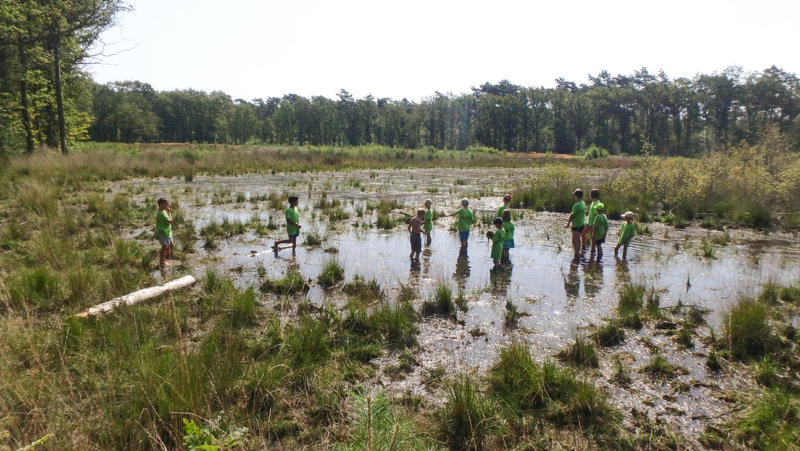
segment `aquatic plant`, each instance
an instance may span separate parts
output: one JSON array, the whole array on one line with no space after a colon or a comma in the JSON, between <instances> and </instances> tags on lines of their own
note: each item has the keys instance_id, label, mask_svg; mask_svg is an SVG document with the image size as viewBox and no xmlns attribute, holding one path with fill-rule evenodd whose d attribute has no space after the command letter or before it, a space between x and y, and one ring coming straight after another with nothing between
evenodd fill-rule
<instances>
[{"instance_id":1,"label":"aquatic plant","mask_svg":"<svg viewBox=\"0 0 800 451\"><path fill-rule=\"evenodd\" d=\"M344 279L344 268L335 260L329 260L323 267L322 271L317 279L318 283L325 288L330 288L332 287Z\"/></svg>"},{"instance_id":2,"label":"aquatic plant","mask_svg":"<svg viewBox=\"0 0 800 451\"><path fill-rule=\"evenodd\" d=\"M517 309L509 299L505 305L505 319L504 323L505 327L511 329L516 328L520 315Z\"/></svg>"},{"instance_id":3,"label":"aquatic plant","mask_svg":"<svg viewBox=\"0 0 800 451\"><path fill-rule=\"evenodd\" d=\"M278 295L286 296L306 292L311 288L309 286L305 281L300 273L296 271L290 270L284 278L280 279L267 279L260 287L261 292L272 292Z\"/></svg>"},{"instance_id":4,"label":"aquatic plant","mask_svg":"<svg viewBox=\"0 0 800 451\"><path fill-rule=\"evenodd\" d=\"M572 365L583 368L597 368L599 365L599 358L596 350L592 343L581 336L575 336L573 343L566 348L558 352L556 355L559 360Z\"/></svg>"},{"instance_id":5,"label":"aquatic plant","mask_svg":"<svg viewBox=\"0 0 800 451\"><path fill-rule=\"evenodd\" d=\"M756 358L765 354L774 344L772 329L768 321L768 308L765 304L752 299L740 299L740 300L723 315L723 334L720 345L728 350L733 357L740 359Z\"/></svg>"},{"instance_id":6,"label":"aquatic plant","mask_svg":"<svg viewBox=\"0 0 800 451\"><path fill-rule=\"evenodd\" d=\"M665 379L669 379L673 378L679 374L685 374L689 372L684 368L669 362L661 355L657 353L653 357L649 363L643 367L640 371L655 378Z\"/></svg>"},{"instance_id":7,"label":"aquatic plant","mask_svg":"<svg viewBox=\"0 0 800 451\"><path fill-rule=\"evenodd\" d=\"M625 340L625 332L620 326L619 321L613 320L609 320L595 331L592 337L599 345L604 347L615 346L621 343Z\"/></svg>"},{"instance_id":8,"label":"aquatic plant","mask_svg":"<svg viewBox=\"0 0 800 451\"><path fill-rule=\"evenodd\" d=\"M362 302L367 303L384 299L385 295L379 283L374 279L367 281L360 275L356 275L353 280L342 287L342 291L353 298Z\"/></svg>"},{"instance_id":9,"label":"aquatic plant","mask_svg":"<svg viewBox=\"0 0 800 451\"><path fill-rule=\"evenodd\" d=\"M774 388L755 397L742 416L732 422L732 431L736 442L755 449L761 450L792 449L800 440L800 402L788 392L779 388Z\"/></svg>"},{"instance_id":10,"label":"aquatic plant","mask_svg":"<svg viewBox=\"0 0 800 451\"><path fill-rule=\"evenodd\" d=\"M493 432L501 428L501 424L496 418L497 406L481 392L474 381L468 375L461 375L448 385L447 395L445 404L437 413L439 436L453 449L482 449L488 446Z\"/></svg>"},{"instance_id":11,"label":"aquatic plant","mask_svg":"<svg viewBox=\"0 0 800 451\"><path fill-rule=\"evenodd\" d=\"M438 315L448 317L455 318L456 314L456 307L452 297L452 290L448 284L439 282L437 285L434 293L432 299L427 300L422 304L420 314L425 317L429 316Z\"/></svg>"}]
</instances>

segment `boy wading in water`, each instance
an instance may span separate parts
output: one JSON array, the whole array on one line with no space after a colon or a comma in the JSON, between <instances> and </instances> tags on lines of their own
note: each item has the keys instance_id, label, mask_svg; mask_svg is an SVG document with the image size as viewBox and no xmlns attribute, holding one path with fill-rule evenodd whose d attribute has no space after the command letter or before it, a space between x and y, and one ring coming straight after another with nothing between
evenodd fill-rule
<instances>
[{"instance_id":1,"label":"boy wading in water","mask_svg":"<svg viewBox=\"0 0 800 451\"><path fill-rule=\"evenodd\" d=\"M168 200L164 198L160 198L157 202L158 206L158 211L156 215L156 235L161 245L161 248L159 252L159 260L160 266L170 266L166 261L166 259L173 247L172 232L171 228L172 220L170 204Z\"/></svg>"},{"instance_id":2,"label":"boy wading in water","mask_svg":"<svg viewBox=\"0 0 800 451\"><path fill-rule=\"evenodd\" d=\"M511 209L507 209L503 211L502 216L504 235L504 242L501 262L505 264L510 264L510 249L515 247L514 242L514 235L515 227L511 220Z\"/></svg>"},{"instance_id":3,"label":"boy wading in water","mask_svg":"<svg viewBox=\"0 0 800 451\"><path fill-rule=\"evenodd\" d=\"M604 213L604 204L599 202L595 206L596 214L594 221L592 240L592 252L593 254L596 248L597 256L596 262L601 261L603 255L602 244L605 242L608 228L608 223L606 215Z\"/></svg>"},{"instance_id":4,"label":"boy wading in water","mask_svg":"<svg viewBox=\"0 0 800 451\"><path fill-rule=\"evenodd\" d=\"M424 220L424 224L423 228L426 238L426 246L430 246L432 241L431 234L432 229L433 225L433 213L431 208L432 204L432 199L426 199L424 203L426 209L423 220Z\"/></svg>"},{"instance_id":5,"label":"boy wading in water","mask_svg":"<svg viewBox=\"0 0 800 451\"><path fill-rule=\"evenodd\" d=\"M583 248L585 249L588 243L591 243L591 249L590 254L594 256L595 250L595 243L593 238L595 225L595 219L598 213L596 209L597 205L600 204L599 197L599 189L592 189L590 192L590 198L591 202L588 208L588 215L582 238Z\"/></svg>"},{"instance_id":6,"label":"boy wading in water","mask_svg":"<svg viewBox=\"0 0 800 451\"><path fill-rule=\"evenodd\" d=\"M275 257L278 257L279 245L284 244L292 244L292 254L295 255L296 251L296 241L300 231L301 225L299 221L299 211L297 210L298 202L298 196L291 196L288 198L289 208L285 211L285 215L287 224L287 229L288 239L275 241L273 247Z\"/></svg>"},{"instance_id":7,"label":"boy wading in water","mask_svg":"<svg viewBox=\"0 0 800 451\"><path fill-rule=\"evenodd\" d=\"M410 235L411 252L409 258L413 261L418 261L422 246L421 241L421 234L424 221L425 211L424 209L418 209L416 216L412 217L409 223L408 228Z\"/></svg>"},{"instance_id":8,"label":"boy wading in water","mask_svg":"<svg viewBox=\"0 0 800 451\"><path fill-rule=\"evenodd\" d=\"M635 226L633 222L634 216L634 212L628 211L622 216L626 223L623 223L618 233L619 235L619 239L614 251L614 256L617 257L619 248L623 246L623 260L627 259L627 252L630 241L635 234Z\"/></svg>"},{"instance_id":9,"label":"boy wading in water","mask_svg":"<svg viewBox=\"0 0 800 451\"><path fill-rule=\"evenodd\" d=\"M581 244L582 233L585 226L585 214L586 206L583 200L583 193L581 189L577 189L573 192L576 202L573 206L572 211L564 228L571 228L572 232L572 242L574 253L573 261L579 261L582 242Z\"/></svg>"},{"instance_id":10,"label":"boy wading in water","mask_svg":"<svg viewBox=\"0 0 800 451\"><path fill-rule=\"evenodd\" d=\"M455 215L457 218L457 229L459 234L460 244L460 253L465 254L467 251L469 232L473 221L473 212L468 207L470 201L464 197L461 201L461 206L456 210Z\"/></svg>"},{"instance_id":11,"label":"boy wading in water","mask_svg":"<svg viewBox=\"0 0 800 451\"><path fill-rule=\"evenodd\" d=\"M493 233L492 231L487 232L487 237L492 240L491 257L493 261L495 270L500 269L501 267L501 260L503 252L503 248L505 241L505 236L503 226L503 221L499 216L492 221L496 229Z\"/></svg>"}]
</instances>

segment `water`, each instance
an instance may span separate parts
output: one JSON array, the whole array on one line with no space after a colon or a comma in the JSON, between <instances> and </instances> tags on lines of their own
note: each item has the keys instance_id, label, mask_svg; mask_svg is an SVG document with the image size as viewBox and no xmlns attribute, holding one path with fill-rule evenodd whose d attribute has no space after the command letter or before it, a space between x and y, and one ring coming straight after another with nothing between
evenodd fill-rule
<instances>
[{"instance_id":1,"label":"water","mask_svg":"<svg viewBox=\"0 0 800 451\"><path fill-rule=\"evenodd\" d=\"M458 322L440 318L424 319L420 325L419 368L403 380L390 382L380 374L376 384L435 397L442 393L428 391L421 382L429 369L444 366L449 372L486 370L496 357L498 348L516 339L528 343L539 363L615 313L620 286L633 281L659 290L661 307L686 304L708 309L708 327L699 328L695 349L680 350L666 334L647 326L638 333L629 332L625 344L604 351L600 369L591 377L612 394L612 402L627 413L634 409L696 438L708 420L729 408L716 397L725 390L745 388L749 382L733 370L722 376L711 374L705 368L706 347L700 342L716 330L726 309L743 296L753 296L767 280L788 285L800 279L800 246L794 235L729 229L730 243L714 246L714 258L703 257L701 240L722 237L723 232L689 228L681 230L655 223L647 224L652 234L635 236L625 261L614 259L613 246L620 221L611 221L603 261L571 263L572 252L565 214L518 211L512 265L502 271L492 271L490 243L484 235L487 225L472 228L467 256L460 255L458 233L448 230L455 219L447 216L435 222L432 245L424 250L418 263L409 261L410 245L404 224L389 231L374 229L375 213L367 210L362 219L356 213L381 200L394 200L404 205L404 212L411 213L430 197L436 211L453 212L462 197L469 197L477 218L490 218L500 204L502 193L533 175L537 169L515 170L422 169L418 170L364 171L228 177L195 177L194 181L126 182L119 188L135 193L136 202L167 195L180 203L182 214L200 228L212 221L235 220L246 222L253 217L283 225L283 210L269 210L267 202L210 203L242 193L247 199L270 193L299 194L302 229L296 254L284 249L276 259L269 248L274 240L286 238L284 227L264 237L247 234L222 241L215 251L204 251L200 238L187 262L195 275L202 277L209 266L232 277L241 288L262 283L258 268L266 270L267 277L282 277L290 267L301 272L305 278L315 281L325 263L335 258L344 269L348 282L357 275L378 281L392 302L403 285L412 287L417 294L415 308L430 297L438 284L450 284L454 293L463 292L468 301L468 311L458 313ZM666 359L689 370L670 383L658 384L635 372L652 358L647 342L657 345ZM350 218L333 222L312 207L323 197L339 200ZM305 297L315 305L332 304L342 306L346 301L338 290L326 291L314 283ZM607 382L613 372L614 355L629 364L634 381L630 388L619 388ZM509 300L522 315L513 331L505 327L506 304ZM301 243L310 232L325 238L321 246L307 248ZM376 361L381 368L391 363L394 356L385 356ZM324 251L331 248L339 250L335 254Z\"/></svg>"}]
</instances>

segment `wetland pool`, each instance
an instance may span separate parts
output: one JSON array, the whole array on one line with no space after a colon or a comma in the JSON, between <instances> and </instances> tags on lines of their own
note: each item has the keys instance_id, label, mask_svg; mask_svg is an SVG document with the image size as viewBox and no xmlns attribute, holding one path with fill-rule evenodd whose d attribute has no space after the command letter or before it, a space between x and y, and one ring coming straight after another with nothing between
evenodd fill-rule
<instances>
[{"instance_id":1,"label":"wetland pool","mask_svg":"<svg viewBox=\"0 0 800 451\"><path fill-rule=\"evenodd\" d=\"M451 286L454 296L463 291L468 309L458 312L458 322L436 317L421 319L416 369L398 381L379 372L374 385L441 398L442 392L425 387L424 378L433 368L444 368L449 373L486 370L497 356L497 349L516 340L526 343L540 363L616 313L620 287L633 281L658 290L661 307L690 304L707 310L706 325L697 329L696 347L684 350L665 332L649 326L631 334L622 345L603 349L600 367L587 376L611 392L611 399L629 418L639 412L672 425L694 441L706 424L729 409L720 393L747 388L752 382L734 369L722 375L709 372L704 365L708 349L703 343L719 326L726 309L742 297L755 295L766 281L789 285L800 279L800 245L795 235L744 230L710 231L694 227L679 230L659 223L643 224L650 232L633 238L626 261L614 259L613 250L621 221L609 220L609 234L602 262L590 261L588 253L577 265L571 262L570 234L564 227L567 214L515 210L515 247L511 252L512 265L501 271L491 271L490 244L484 234L503 194L535 174L538 169L481 169L372 170L297 174L274 174L123 182L113 187L141 205L163 196L178 202L182 216L193 223L197 231L212 222L273 223L279 227L262 236L251 231L221 240L215 249L205 249L198 235L194 253L185 254L188 272L202 278L209 267L234 279L239 288L259 287L265 278L282 278L291 267L313 283L304 297L313 304L344 306L346 299L340 290L325 290L314 282L325 264L334 258L344 269L347 282L357 276L377 280L392 303L403 286L414 289L416 310L442 283ZM452 230L453 216L443 216L435 221L431 246L424 249L418 263L410 262L405 218L431 197L434 210L452 214L462 197L469 197L478 224L472 228L467 256L460 255L458 234ZM282 250L277 259L269 249L274 240L286 238L283 216L286 194L299 195L302 228L295 256L290 250ZM669 383L656 383L635 371L650 361L653 344L667 360L688 370ZM390 230L377 229L375 203L389 200L398 207L389 214L400 223ZM614 359L625 361L631 368L632 384L624 389L609 382ZM510 329L504 324L508 301L520 312L517 327ZM308 246L302 244L309 233L322 238L322 245ZM375 360L381 369L396 361L396 356L386 355ZM141 236L149 227L128 231L130 237ZM328 212L333 208L345 212L333 220ZM176 277L168 270L166 274L155 273L157 279ZM702 244L715 242L710 256ZM274 297L274 307L287 302ZM797 317L787 319L800 328Z\"/></svg>"}]
</instances>

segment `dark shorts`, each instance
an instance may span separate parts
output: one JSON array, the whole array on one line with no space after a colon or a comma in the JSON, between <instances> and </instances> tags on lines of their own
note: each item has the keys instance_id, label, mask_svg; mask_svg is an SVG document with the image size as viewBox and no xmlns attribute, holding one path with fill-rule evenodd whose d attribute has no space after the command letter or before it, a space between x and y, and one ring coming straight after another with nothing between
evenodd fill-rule
<instances>
[{"instance_id":1,"label":"dark shorts","mask_svg":"<svg viewBox=\"0 0 800 451\"><path fill-rule=\"evenodd\" d=\"M173 241L171 237L166 237L160 233L157 233L156 235L159 242L162 246L166 246L173 245Z\"/></svg>"},{"instance_id":2,"label":"dark shorts","mask_svg":"<svg viewBox=\"0 0 800 451\"><path fill-rule=\"evenodd\" d=\"M460 241L467 241L469 236L470 231L465 231L463 232L459 232L459 235Z\"/></svg>"},{"instance_id":3,"label":"dark shorts","mask_svg":"<svg viewBox=\"0 0 800 451\"><path fill-rule=\"evenodd\" d=\"M606 241L604 237L603 239L595 240L595 243L598 244L602 244Z\"/></svg>"},{"instance_id":4,"label":"dark shorts","mask_svg":"<svg viewBox=\"0 0 800 451\"><path fill-rule=\"evenodd\" d=\"M583 226L576 227L572 227L572 232L578 233L582 233L582 232L584 229L585 225L581 225Z\"/></svg>"},{"instance_id":5,"label":"dark shorts","mask_svg":"<svg viewBox=\"0 0 800 451\"><path fill-rule=\"evenodd\" d=\"M515 247L513 238L510 240L505 240L503 245L504 249L508 249L513 248Z\"/></svg>"},{"instance_id":6,"label":"dark shorts","mask_svg":"<svg viewBox=\"0 0 800 451\"><path fill-rule=\"evenodd\" d=\"M289 239L295 239L299 236L299 232L298 234L290 234L288 235Z\"/></svg>"},{"instance_id":7,"label":"dark shorts","mask_svg":"<svg viewBox=\"0 0 800 451\"><path fill-rule=\"evenodd\" d=\"M411 248L412 252L420 253L422 248L421 241L421 234L419 233L411 233L410 237Z\"/></svg>"}]
</instances>

